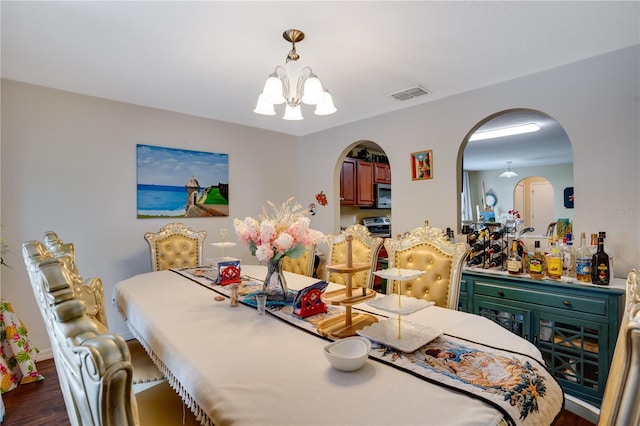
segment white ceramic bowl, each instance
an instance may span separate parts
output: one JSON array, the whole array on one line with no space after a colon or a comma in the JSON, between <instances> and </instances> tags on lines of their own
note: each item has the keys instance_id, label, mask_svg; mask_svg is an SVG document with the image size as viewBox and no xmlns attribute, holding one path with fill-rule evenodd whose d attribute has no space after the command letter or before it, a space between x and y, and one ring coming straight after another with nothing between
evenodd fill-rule
<instances>
[{"instance_id":1,"label":"white ceramic bowl","mask_svg":"<svg viewBox=\"0 0 640 426\"><path fill-rule=\"evenodd\" d=\"M339 340L334 342L324 347L324 355L334 368L344 371L354 371L362 367L365 363L368 357L371 347L370 341L366 338L358 336L354 336Z\"/></svg>"}]
</instances>

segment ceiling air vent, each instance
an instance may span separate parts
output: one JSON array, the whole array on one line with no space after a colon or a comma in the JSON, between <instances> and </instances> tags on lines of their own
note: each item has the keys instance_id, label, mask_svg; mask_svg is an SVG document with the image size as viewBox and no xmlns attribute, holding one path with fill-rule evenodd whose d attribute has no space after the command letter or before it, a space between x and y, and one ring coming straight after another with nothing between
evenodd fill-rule
<instances>
[{"instance_id":1,"label":"ceiling air vent","mask_svg":"<svg viewBox=\"0 0 640 426\"><path fill-rule=\"evenodd\" d=\"M411 99L420 96L425 95L429 93L426 89L419 85L411 87L388 95L399 101L403 101Z\"/></svg>"}]
</instances>

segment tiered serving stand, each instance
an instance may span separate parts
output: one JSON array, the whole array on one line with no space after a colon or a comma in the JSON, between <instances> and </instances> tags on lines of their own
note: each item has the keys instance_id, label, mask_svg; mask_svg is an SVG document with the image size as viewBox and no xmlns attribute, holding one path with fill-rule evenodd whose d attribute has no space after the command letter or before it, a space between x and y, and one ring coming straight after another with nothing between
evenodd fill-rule
<instances>
[{"instance_id":1,"label":"tiered serving stand","mask_svg":"<svg viewBox=\"0 0 640 426\"><path fill-rule=\"evenodd\" d=\"M353 336L357 334L357 331L365 327L378 322L378 318L372 315L365 313L352 313L352 306L354 305L376 297L376 292L370 289L364 288L352 289L352 275L358 272L369 270L372 266L368 263L352 263L352 236L346 235L346 263L330 265L326 267L329 271L340 273L345 275L345 288L324 293L321 300L327 304L345 306L345 312L319 322L317 328L319 333L327 337L342 338Z\"/></svg>"},{"instance_id":2,"label":"tiered serving stand","mask_svg":"<svg viewBox=\"0 0 640 426\"><path fill-rule=\"evenodd\" d=\"M406 296L400 294L400 285L398 285L398 293L379 297L372 301L366 303L370 306L388 312L397 314L397 325L396 320L390 319L384 320L359 330L357 334L405 352L412 352L441 335L442 331L421 325L402 321L402 316L411 314L433 305L433 302ZM424 273L425 271L393 268L374 272L378 276L388 280L403 281L415 279Z\"/></svg>"},{"instance_id":3,"label":"tiered serving stand","mask_svg":"<svg viewBox=\"0 0 640 426\"><path fill-rule=\"evenodd\" d=\"M229 257L225 257L224 250L226 248L233 247L238 244L234 242L225 241L227 233L227 229L223 227L220 231L221 237L221 242L215 242L210 244L215 247L220 248L221 252L221 258L215 258L210 260L212 264L216 265L220 262L228 261L237 260L237 258Z\"/></svg>"}]
</instances>

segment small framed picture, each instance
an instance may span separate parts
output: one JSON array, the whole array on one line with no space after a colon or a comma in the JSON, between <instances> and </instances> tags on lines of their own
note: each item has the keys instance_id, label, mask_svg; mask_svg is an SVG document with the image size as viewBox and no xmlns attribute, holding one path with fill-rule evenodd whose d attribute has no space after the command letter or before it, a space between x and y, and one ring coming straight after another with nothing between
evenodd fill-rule
<instances>
[{"instance_id":1,"label":"small framed picture","mask_svg":"<svg viewBox=\"0 0 640 426\"><path fill-rule=\"evenodd\" d=\"M433 157L432 150L423 151L411 153L411 166L412 180L418 180L431 179L433 176Z\"/></svg>"},{"instance_id":2,"label":"small framed picture","mask_svg":"<svg viewBox=\"0 0 640 426\"><path fill-rule=\"evenodd\" d=\"M484 211L480 211L478 221L481 222L496 222L495 213L493 210L486 210Z\"/></svg>"}]
</instances>

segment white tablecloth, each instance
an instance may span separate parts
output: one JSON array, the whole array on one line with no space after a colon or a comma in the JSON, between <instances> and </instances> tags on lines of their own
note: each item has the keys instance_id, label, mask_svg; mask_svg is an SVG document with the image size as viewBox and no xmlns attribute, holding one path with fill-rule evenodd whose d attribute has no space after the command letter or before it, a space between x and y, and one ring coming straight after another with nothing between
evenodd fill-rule
<instances>
[{"instance_id":1,"label":"white tablecloth","mask_svg":"<svg viewBox=\"0 0 640 426\"><path fill-rule=\"evenodd\" d=\"M214 301L216 293L171 271L162 271L139 275L116 284L114 299L132 331L146 342L155 357L163 363L179 384L184 399L196 404L217 426L229 424L248 425L457 425L495 425L502 419L500 412L481 401L430 383L370 359L362 369L349 373L333 369L324 357L322 349L328 342L269 315L258 315L256 310L246 306L230 307L229 301ZM482 317L436 307L431 307L411 315L411 322L421 322L460 337L530 355L541 360L541 355L535 346ZM317 280L286 272L289 288L300 289ZM260 278L267 274L264 266L242 265L242 274Z\"/></svg>"}]
</instances>

